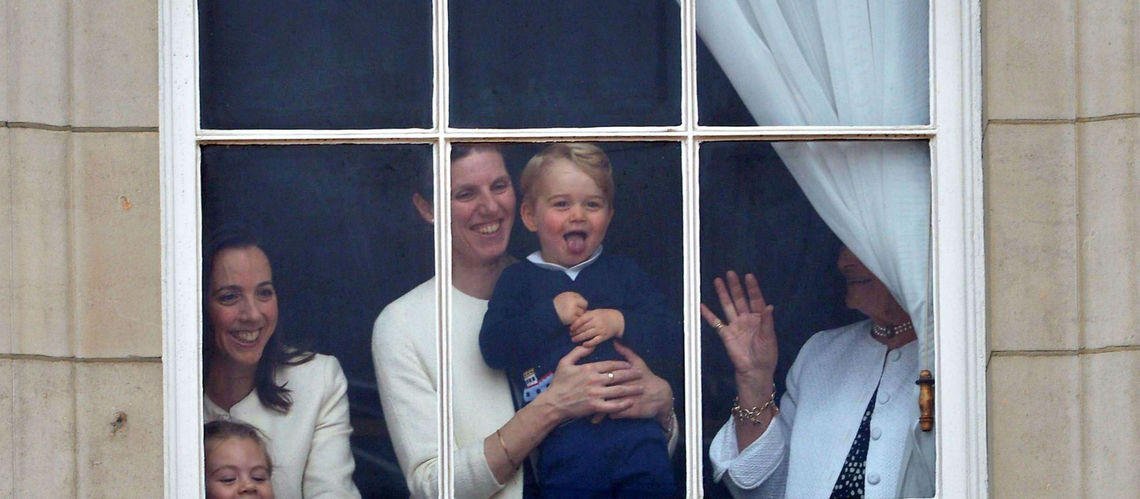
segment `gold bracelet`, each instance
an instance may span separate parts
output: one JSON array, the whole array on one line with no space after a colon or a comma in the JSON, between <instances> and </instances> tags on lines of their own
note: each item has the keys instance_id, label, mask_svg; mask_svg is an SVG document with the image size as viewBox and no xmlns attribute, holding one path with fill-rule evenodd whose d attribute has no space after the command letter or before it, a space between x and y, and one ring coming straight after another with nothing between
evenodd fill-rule
<instances>
[{"instance_id":1,"label":"gold bracelet","mask_svg":"<svg viewBox=\"0 0 1140 499\"><path fill-rule=\"evenodd\" d=\"M518 468L520 465L515 463L508 450L504 440L501 434L501 429L497 429L496 432L497 437L504 454L507 459L509 464L511 464L512 468Z\"/></svg>"},{"instance_id":2,"label":"gold bracelet","mask_svg":"<svg viewBox=\"0 0 1140 499\"><path fill-rule=\"evenodd\" d=\"M673 436L673 427L676 420L675 412L671 408L669 416L665 423L662 426L665 433L667 443Z\"/></svg>"},{"instance_id":3,"label":"gold bracelet","mask_svg":"<svg viewBox=\"0 0 1140 499\"><path fill-rule=\"evenodd\" d=\"M758 425L763 423L762 417L764 413L770 409L773 411L772 417L775 418L779 413L779 407L775 405L775 388L773 385L773 390L769 400L760 406L745 409L739 405L739 397L734 398L734 404L731 410L731 414L744 421Z\"/></svg>"}]
</instances>

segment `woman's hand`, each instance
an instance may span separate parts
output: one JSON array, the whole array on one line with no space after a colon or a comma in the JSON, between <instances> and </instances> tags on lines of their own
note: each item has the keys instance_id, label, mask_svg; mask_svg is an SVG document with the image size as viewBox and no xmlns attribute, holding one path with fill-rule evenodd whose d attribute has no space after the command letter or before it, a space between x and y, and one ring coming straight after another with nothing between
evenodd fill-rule
<instances>
[{"instance_id":1,"label":"woman's hand","mask_svg":"<svg viewBox=\"0 0 1140 499\"><path fill-rule=\"evenodd\" d=\"M643 375L640 370L633 369L630 362L614 360L577 364L594 349L589 347L578 346L560 360L550 386L535 399L521 409L498 431L484 438L484 456L498 483L505 483L515 471L523 458L533 451L552 430L566 420L600 414L616 414L628 410L635 405L638 396L645 392L645 388L636 383Z\"/></svg>"},{"instance_id":2,"label":"woman's hand","mask_svg":"<svg viewBox=\"0 0 1140 499\"><path fill-rule=\"evenodd\" d=\"M773 313L774 307L766 303L755 276L750 273L745 275L745 284L743 288L737 273L728 270L725 281L720 278L714 279L714 284L725 319L724 323L705 305L701 304L701 314L708 323L716 329L724 344L735 371L738 384L744 383L769 392L778 357L777 342L774 326Z\"/></svg>"},{"instance_id":3,"label":"woman's hand","mask_svg":"<svg viewBox=\"0 0 1140 499\"><path fill-rule=\"evenodd\" d=\"M587 416L599 413L616 414L629 409L635 404L637 397L644 393L645 387L633 382L641 379L643 375L641 371L633 368L630 362L613 360L579 364L578 362L593 351L592 347L578 346L560 360L549 389L540 394L536 402L545 398L543 403L552 405L563 420Z\"/></svg>"},{"instance_id":4,"label":"woman's hand","mask_svg":"<svg viewBox=\"0 0 1140 499\"><path fill-rule=\"evenodd\" d=\"M618 412L609 414L613 418L653 418L663 425L667 424L671 425L670 417L673 410L673 392L669 383L652 372L641 357L632 350L619 342L614 342L614 348L632 365L631 370L640 373L638 377L621 383L641 386L641 393L627 397L633 400L633 404L628 408Z\"/></svg>"}]
</instances>

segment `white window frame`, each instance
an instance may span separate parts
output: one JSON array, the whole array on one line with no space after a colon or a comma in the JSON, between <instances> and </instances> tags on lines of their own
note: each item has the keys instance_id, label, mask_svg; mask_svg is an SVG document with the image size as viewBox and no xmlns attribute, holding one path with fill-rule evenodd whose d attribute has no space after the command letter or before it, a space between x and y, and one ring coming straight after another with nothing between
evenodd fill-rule
<instances>
[{"instance_id":1,"label":"white window frame","mask_svg":"<svg viewBox=\"0 0 1140 499\"><path fill-rule=\"evenodd\" d=\"M159 13L160 149L162 225L162 267L165 496L183 498L202 497L201 273L200 145L215 143L361 143L406 142L437 144L436 169L445 186L449 177L447 154L438 153L451 140L539 141L565 139L616 141L666 140L681 143L685 207L683 221L686 379L683 388L687 394L685 412L687 490L690 497L702 495L702 470L699 320L698 180L696 170L700 142L720 140L802 140L822 135L819 128L795 127L738 128L696 126L696 109L694 0L681 0L682 44L682 125L670 127L626 127L575 129L487 130L455 129L439 126L447 115L447 46L440 33L447 33L446 0L434 0L433 44L439 57L434 63L433 129L327 131L305 130L204 130L199 128L197 17L195 0L160 0ZM931 0L931 125L911 127L842 127L828 130L826 137L860 139L926 138L931 143L933 264L936 341L937 490L940 497L985 497L988 493L986 432L983 202L981 153L980 0ZM449 203L435 190L442 223L435 225L440 326L450 323L450 276ZM450 413L440 421L442 495L452 496L450 467ZM450 387L449 339L443 338L440 370L445 401Z\"/></svg>"}]
</instances>

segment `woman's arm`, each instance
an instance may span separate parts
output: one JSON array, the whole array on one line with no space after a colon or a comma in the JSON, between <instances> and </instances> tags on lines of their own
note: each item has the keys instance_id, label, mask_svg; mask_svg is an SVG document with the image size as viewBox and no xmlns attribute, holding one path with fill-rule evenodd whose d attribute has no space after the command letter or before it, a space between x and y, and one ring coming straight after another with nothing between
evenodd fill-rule
<instances>
[{"instance_id":1,"label":"woman's arm","mask_svg":"<svg viewBox=\"0 0 1140 499\"><path fill-rule=\"evenodd\" d=\"M733 366L739 406L744 409L763 408L757 420L735 425L738 448L742 450L762 435L778 411L766 403L773 398L773 378L778 356L777 341L774 328L773 307L767 304L754 275L746 274L744 287L735 271L727 271L725 280L714 278L714 284L722 310L727 318L723 322L705 305L701 304L701 313L708 323L716 329L725 347Z\"/></svg>"},{"instance_id":2,"label":"woman's arm","mask_svg":"<svg viewBox=\"0 0 1140 499\"><path fill-rule=\"evenodd\" d=\"M433 288L420 286L384 309L374 323L372 342L372 355L381 405L392 445L411 497L438 497L439 477L439 449L437 444L438 398L438 382L435 370L435 330L432 321L433 314L423 312L425 303L434 303ZM479 482L480 488L495 490L498 486L490 476Z\"/></svg>"},{"instance_id":3,"label":"woman's arm","mask_svg":"<svg viewBox=\"0 0 1140 499\"><path fill-rule=\"evenodd\" d=\"M618 414L635 405L637 397L645 392L645 388L634 382L644 375L631 367L630 363L622 361L603 361L578 365L579 361L592 352L592 348L578 346L560 360L549 388L520 410L495 433L487 436L483 442L484 452L489 467L498 481L505 482L514 473L521 461L529 455L553 429L566 420L599 413ZM613 384L607 372L614 374Z\"/></svg>"},{"instance_id":4,"label":"woman's arm","mask_svg":"<svg viewBox=\"0 0 1140 499\"><path fill-rule=\"evenodd\" d=\"M321 374L326 381L309 452L306 462L302 485L302 491L305 497L361 497L352 480L354 465L349 439L352 429L349 420L349 405L346 393L347 382L338 361L332 357L327 357ZM319 361L320 357L309 362Z\"/></svg>"}]
</instances>

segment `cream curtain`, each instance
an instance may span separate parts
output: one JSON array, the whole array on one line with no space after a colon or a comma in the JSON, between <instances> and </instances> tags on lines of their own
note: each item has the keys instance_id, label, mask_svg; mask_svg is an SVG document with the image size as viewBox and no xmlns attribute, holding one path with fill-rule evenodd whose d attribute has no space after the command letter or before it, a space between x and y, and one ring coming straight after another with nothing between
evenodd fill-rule
<instances>
[{"instance_id":1,"label":"cream curtain","mask_svg":"<svg viewBox=\"0 0 1140 499\"><path fill-rule=\"evenodd\" d=\"M860 125L918 125L928 123L928 2L924 0L697 0L697 25L699 34L759 125ZM882 280L911 315L919 337L922 368L934 371L930 263L930 181L929 148L926 142L874 141L784 142L773 145L817 212L841 240Z\"/></svg>"}]
</instances>

